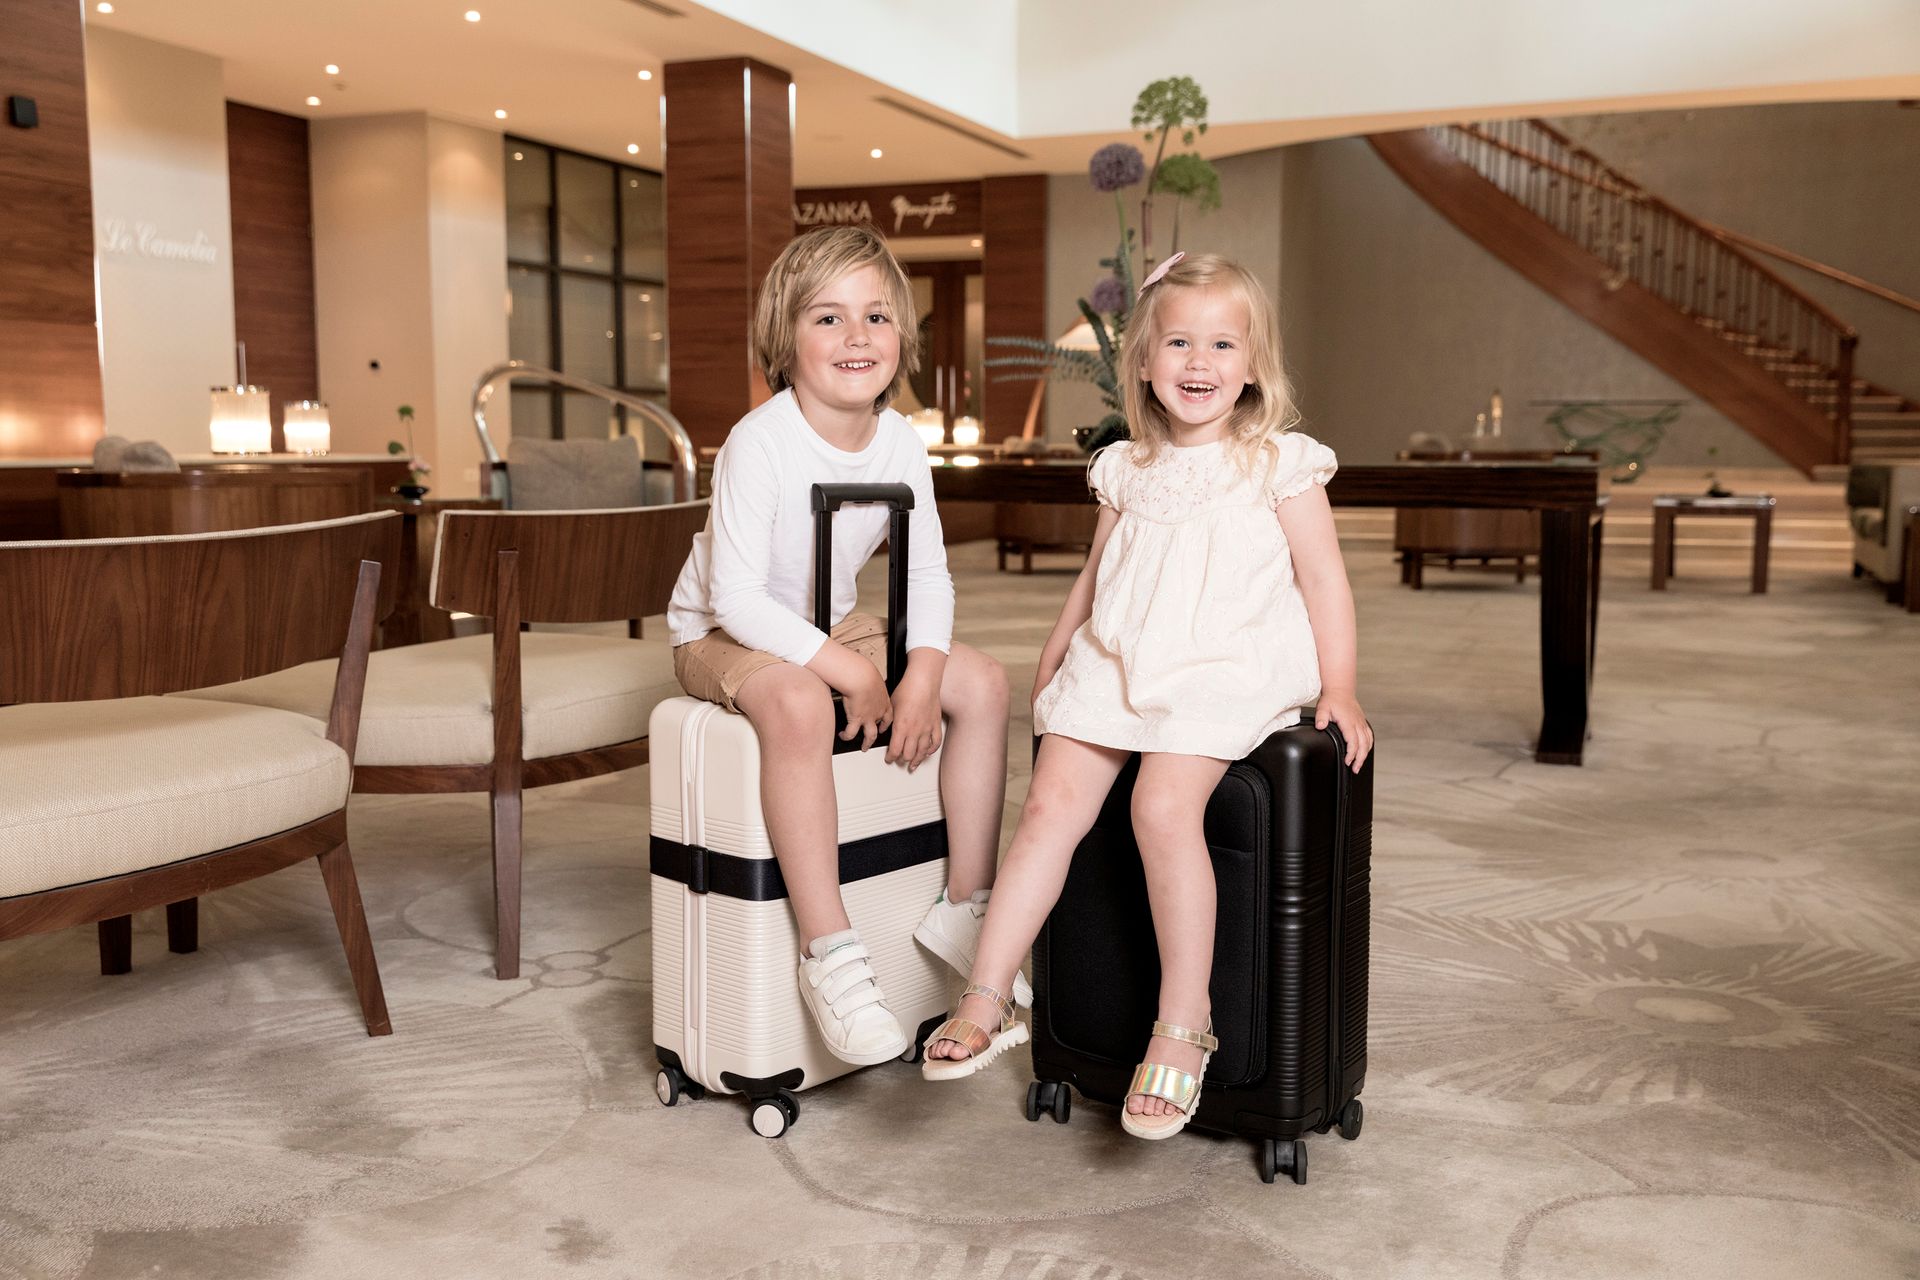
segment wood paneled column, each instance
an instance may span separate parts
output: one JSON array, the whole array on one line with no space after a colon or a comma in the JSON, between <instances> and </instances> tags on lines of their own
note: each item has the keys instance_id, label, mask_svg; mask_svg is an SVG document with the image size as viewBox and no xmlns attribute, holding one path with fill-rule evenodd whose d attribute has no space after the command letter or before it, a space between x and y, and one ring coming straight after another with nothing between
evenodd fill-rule
<instances>
[{"instance_id":1,"label":"wood paneled column","mask_svg":"<svg viewBox=\"0 0 1920 1280\"><path fill-rule=\"evenodd\" d=\"M34 129L17 128L0 115L0 399L0 456L88 455L103 431L103 404L94 290L92 219L82 9L74 0L14 0L6 6L5 36L0 38L0 98L19 95L35 99L40 123Z\"/></svg>"},{"instance_id":2,"label":"wood paneled column","mask_svg":"<svg viewBox=\"0 0 1920 1280\"><path fill-rule=\"evenodd\" d=\"M226 105L236 338L247 345L249 381L271 389L274 450L284 449L283 413L286 402L319 399L310 174L309 124L306 119L229 101Z\"/></svg>"},{"instance_id":3,"label":"wood paneled column","mask_svg":"<svg viewBox=\"0 0 1920 1280\"><path fill-rule=\"evenodd\" d=\"M770 394L751 358L749 334L755 296L769 265L792 236L792 151L789 73L747 57L668 63L664 69L668 317L671 408L698 446L719 445L738 418Z\"/></svg>"},{"instance_id":4,"label":"wood paneled column","mask_svg":"<svg viewBox=\"0 0 1920 1280\"><path fill-rule=\"evenodd\" d=\"M984 332L991 337L1021 336L1046 339L1057 336L1046 332L1047 174L988 177L982 181ZM1020 432L1034 387L1030 381L1001 381L989 375L983 388L982 415L987 439L993 442Z\"/></svg>"}]
</instances>

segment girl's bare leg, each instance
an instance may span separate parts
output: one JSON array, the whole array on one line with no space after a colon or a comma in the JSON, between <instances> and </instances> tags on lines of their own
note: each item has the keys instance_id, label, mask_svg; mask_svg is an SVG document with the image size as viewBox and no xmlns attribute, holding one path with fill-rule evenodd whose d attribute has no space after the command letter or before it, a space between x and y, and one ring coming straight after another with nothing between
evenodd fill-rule
<instances>
[{"instance_id":1,"label":"girl's bare leg","mask_svg":"<svg viewBox=\"0 0 1920 1280\"><path fill-rule=\"evenodd\" d=\"M1157 939L1162 975L1157 1019L1200 1032L1208 1028L1217 898L1215 881L1202 827L1206 805L1229 762L1199 756L1145 754L1131 802L1134 832L1141 854ZM1143 1059L1197 1075L1203 1052L1195 1045L1161 1037L1152 1037ZM1173 1106L1162 1099L1132 1095L1125 1102L1133 1114L1160 1115L1172 1113Z\"/></svg>"},{"instance_id":2,"label":"girl's bare leg","mask_svg":"<svg viewBox=\"0 0 1920 1280\"><path fill-rule=\"evenodd\" d=\"M999 870L994 895L984 923L973 976L975 982L1009 995L1014 977L1062 889L1075 847L1092 825L1129 753L1052 735L1043 737L1029 791L1011 846ZM985 997L965 997L954 1014L992 1030L998 1027L998 1010ZM930 1049L930 1057L966 1057L965 1047L943 1041Z\"/></svg>"}]
</instances>

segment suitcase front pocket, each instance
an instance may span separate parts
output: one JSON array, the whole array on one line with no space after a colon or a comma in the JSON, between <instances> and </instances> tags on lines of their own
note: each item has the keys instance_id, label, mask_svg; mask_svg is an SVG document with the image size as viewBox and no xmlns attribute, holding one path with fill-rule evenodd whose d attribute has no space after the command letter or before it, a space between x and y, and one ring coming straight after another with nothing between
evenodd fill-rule
<instances>
[{"instance_id":1,"label":"suitcase front pocket","mask_svg":"<svg viewBox=\"0 0 1920 1280\"><path fill-rule=\"evenodd\" d=\"M1045 1009L1051 1036L1068 1052L1128 1069L1141 1059L1157 1009L1160 969L1144 874L1128 816L1134 766L1131 762L1107 809L1076 851L1064 890L1045 927L1048 960ZM1268 838L1271 808L1266 781L1255 771L1235 765L1215 792L1207 811L1206 829L1218 896L1211 994L1215 1032L1221 1042L1207 1073L1208 1084L1235 1086L1256 1082L1266 1074L1268 938Z\"/></svg>"}]
</instances>

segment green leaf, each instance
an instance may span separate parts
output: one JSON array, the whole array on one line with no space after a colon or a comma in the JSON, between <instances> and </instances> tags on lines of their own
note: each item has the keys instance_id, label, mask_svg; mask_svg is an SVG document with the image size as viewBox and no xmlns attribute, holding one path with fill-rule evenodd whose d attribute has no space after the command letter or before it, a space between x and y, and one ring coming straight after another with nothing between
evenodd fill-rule
<instances>
[{"instance_id":1,"label":"green leaf","mask_svg":"<svg viewBox=\"0 0 1920 1280\"><path fill-rule=\"evenodd\" d=\"M1153 192L1173 195L1177 198L1194 200L1197 208L1202 211L1217 209L1221 206L1220 176L1210 161L1195 152L1184 152L1165 158L1156 174L1152 188Z\"/></svg>"},{"instance_id":2,"label":"green leaf","mask_svg":"<svg viewBox=\"0 0 1920 1280\"><path fill-rule=\"evenodd\" d=\"M405 453L405 446L401 441L390 441L387 447L387 451L389 455L399 455Z\"/></svg>"}]
</instances>

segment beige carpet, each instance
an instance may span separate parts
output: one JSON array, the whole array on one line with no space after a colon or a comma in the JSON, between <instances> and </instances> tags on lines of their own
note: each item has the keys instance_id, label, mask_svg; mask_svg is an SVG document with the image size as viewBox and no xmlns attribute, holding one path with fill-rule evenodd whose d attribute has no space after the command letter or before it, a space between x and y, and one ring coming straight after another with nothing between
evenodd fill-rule
<instances>
[{"instance_id":1,"label":"beige carpet","mask_svg":"<svg viewBox=\"0 0 1920 1280\"><path fill-rule=\"evenodd\" d=\"M1024 1277L1687 1277L1920 1277L1920 619L1892 611L1829 551L1778 564L1771 595L1744 595L1739 557L1703 564L1662 597L1645 589L1645 546L1618 548L1608 568L1588 766L1536 767L1526 750L1538 716L1535 591L1497 575L1431 573L1424 593L1403 590L1365 518L1346 524L1362 616L1364 700L1380 732L1370 1070L1362 1138L1312 1137L1310 1185L1259 1183L1251 1144L1196 1135L1149 1146L1123 1136L1111 1109L1078 1101L1068 1127L1024 1121L1025 1059L938 1091L905 1066L878 1067L805 1095L799 1123L778 1143L755 1137L730 1099L661 1108L651 1089L645 770L536 793L528 802L525 977L492 980L485 810L479 797L361 797L353 807L354 847L397 1034L362 1035L317 872L299 867L206 900L200 953L167 955L157 916L138 920L132 975L100 978L90 929L0 945L0 1275L42 1277ZM1002 658L1023 690L1068 575L999 576L981 544L957 552L962 636ZM1015 796L1024 788L1025 722L1014 724Z\"/></svg>"}]
</instances>

